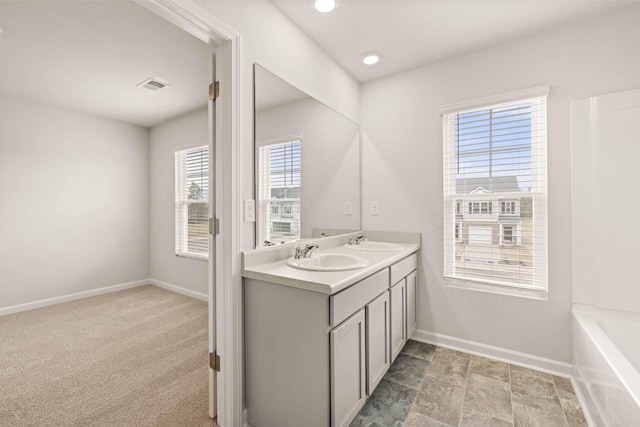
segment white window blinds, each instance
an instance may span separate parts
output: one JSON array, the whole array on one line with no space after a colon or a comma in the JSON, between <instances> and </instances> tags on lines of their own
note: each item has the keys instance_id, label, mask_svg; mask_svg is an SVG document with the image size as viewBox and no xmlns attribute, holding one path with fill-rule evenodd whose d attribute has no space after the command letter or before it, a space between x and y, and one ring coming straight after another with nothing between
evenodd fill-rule
<instances>
[{"instance_id":1,"label":"white window blinds","mask_svg":"<svg viewBox=\"0 0 640 427\"><path fill-rule=\"evenodd\" d=\"M447 285L487 285L491 287L527 289L546 292L547 286L547 204L546 96L443 114L444 156L444 272Z\"/></svg>"},{"instance_id":2,"label":"white window blinds","mask_svg":"<svg viewBox=\"0 0 640 427\"><path fill-rule=\"evenodd\" d=\"M302 145L300 140L264 145L259 148L258 207L260 213L259 218L258 247L266 241L277 243L285 241L298 240L300 236L301 218L300 196L301 192L301 155Z\"/></svg>"},{"instance_id":3,"label":"white window blinds","mask_svg":"<svg viewBox=\"0 0 640 427\"><path fill-rule=\"evenodd\" d=\"M175 152L175 255L207 259L209 250L208 220L209 200L209 147L206 146Z\"/></svg>"}]
</instances>

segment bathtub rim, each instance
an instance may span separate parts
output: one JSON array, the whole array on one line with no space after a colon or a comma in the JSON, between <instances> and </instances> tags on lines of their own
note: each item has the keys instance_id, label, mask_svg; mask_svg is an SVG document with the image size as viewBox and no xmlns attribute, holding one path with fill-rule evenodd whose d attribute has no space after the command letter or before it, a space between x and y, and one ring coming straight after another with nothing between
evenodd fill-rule
<instances>
[{"instance_id":1,"label":"bathtub rim","mask_svg":"<svg viewBox=\"0 0 640 427\"><path fill-rule=\"evenodd\" d=\"M631 363L604 331L598 322L610 318L636 321L640 324L640 314L633 313L602 308L597 308L579 304L573 304L572 311L572 316L575 318L598 351L602 356L640 409L640 373Z\"/></svg>"}]
</instances>

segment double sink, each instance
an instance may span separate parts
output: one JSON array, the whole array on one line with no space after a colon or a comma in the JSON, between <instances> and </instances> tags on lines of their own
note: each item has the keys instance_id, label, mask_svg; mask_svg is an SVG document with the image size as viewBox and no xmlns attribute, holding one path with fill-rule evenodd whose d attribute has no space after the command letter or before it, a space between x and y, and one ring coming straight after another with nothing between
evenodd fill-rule
<instances>
[{"instance_id":1,"label":"double sink","mask_svg":"<svg viewBox=\"0 0 640 427\"><path fill-rule=\"evenodd\" d=\"M315 271L343 271L363 268L369 265L369 261L362 257L354 254L334 253L328 252L326 253L320 253L307 258L303 257L298 258L292 257L287 260L287 265L297 269ZM363 241L356 244L345 244L344 247L355 251L384 252L389 251L389 252L402 250L403 247L394 243L370 241Z\"/></svg>"}]
</instances>

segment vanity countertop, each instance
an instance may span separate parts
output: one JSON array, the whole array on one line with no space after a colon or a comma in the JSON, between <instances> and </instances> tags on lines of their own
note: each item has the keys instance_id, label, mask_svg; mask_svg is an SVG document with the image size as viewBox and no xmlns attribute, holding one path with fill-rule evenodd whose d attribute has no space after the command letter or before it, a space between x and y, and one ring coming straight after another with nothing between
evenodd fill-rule
<instances>
[{"instance_id":1,"label":"vanity countertop","mask_svg":"<svg viewBox=\"0 0 640 427\"><path fill-rule=\"evenodd\" d=\"M420 245L415 243L398 243L404 249L395 251L383 251L377 252L352 249L342 246L332 247L321 251L321 253L330 253L355 255L369 260L369 265L363 268L344 271L312 271L302 270L291 267L286 264L286 259L266 263L243 268L243 276L245 277L330 295L338 292L395 263L416 252L420 249Z\"/></svg>"}]
</instances>

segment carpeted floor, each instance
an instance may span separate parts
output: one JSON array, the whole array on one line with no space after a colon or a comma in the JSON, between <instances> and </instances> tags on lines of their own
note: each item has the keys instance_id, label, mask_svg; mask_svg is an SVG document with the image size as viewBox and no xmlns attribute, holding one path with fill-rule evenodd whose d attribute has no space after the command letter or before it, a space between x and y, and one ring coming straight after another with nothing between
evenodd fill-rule
<instances>
[{"instance_id":1,"label":"carpeted floor","mask_svg":"<svg viewBox=\"0 0 640 427\"><path fill-rule=\"evenodd\" d=\"M7 316L0 317L0 426L215 426L208 416L207 303L151 286L145 286Z\"/></svg>"}]
</instances>

